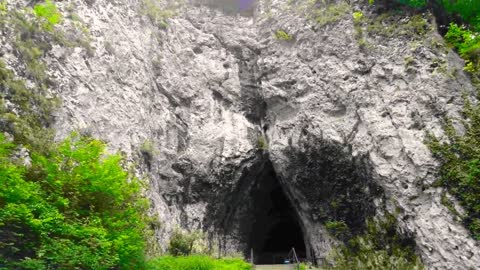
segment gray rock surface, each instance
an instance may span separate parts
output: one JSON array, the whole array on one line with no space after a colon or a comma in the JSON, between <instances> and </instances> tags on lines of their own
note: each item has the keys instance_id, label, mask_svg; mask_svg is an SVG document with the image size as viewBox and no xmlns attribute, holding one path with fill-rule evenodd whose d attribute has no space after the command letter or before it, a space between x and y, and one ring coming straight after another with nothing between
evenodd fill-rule
<instances>
[{"instance_id":1,"label":"gray rock surface","mask_svg":"<svg viewBox=\"0 0 480 270\"><path fill-rule=\"evenodd\" d=\"M259 2L254 11L235 12L235 1L229 1L232 9L220 9L217 1L197 1L180 6L175 17L170 18L166 30L155 26L142 12L142 2L137 0L58 1L64 12L72 2L76 3L76 12L90 29L94 53L89 54L85 49L55 46L46 58L50 74L56 83L52 90L63 102L54 123L58 138L66 137L73 129L107 140L112 151L122 150L133 161L139 162L138 173L147 177L150 183L148 195L152 202L152 212L162 223L156 235L161 246L165 248L170 232L177 227L205 230L209 237L209 244L221 254L246 253L248 232L253 222L249 213L256 207L249 200L249 194L265 168L271 165L296 211L309 252L320 262L338 241L328 234L323 224L330 214L329 203L338 196L348 197L353 206L347 214L355 224L364 221L365 217L386 211L398 213L399 230L415 239L418 252L428 269L476 269L480 264L480 249L465 229L440 202L441 189L432 187L438 165L423 142L427 131L440 136L443 115L457 115L462 103L461 92L473 90L462 69L463 62L449 49L433 46L434 41L442 42L430 14L423 14L429 31L420 38L402 35L388 38L372 35L365 38L369 45L362 48L356 38L351 12L361 8L367 14L373 10L354 0L351 9L336 22L321 27L309 18L308 1L269 0ZM274 33L281 28L294 38L290 41L277 40ZM10 66L15 60L8 52L8 40L2 40ZM265 136L269 151L259 150L258 143ZM441 70L437 63L446 63Z\"/></svg>"}]
</instances>

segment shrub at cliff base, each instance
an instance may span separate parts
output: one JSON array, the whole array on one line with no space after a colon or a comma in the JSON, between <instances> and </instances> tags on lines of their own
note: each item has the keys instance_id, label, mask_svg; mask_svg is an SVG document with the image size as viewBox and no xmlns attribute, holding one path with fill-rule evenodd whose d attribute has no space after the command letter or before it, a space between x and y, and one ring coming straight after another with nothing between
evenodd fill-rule
<instances>
[{"instance_id":1,"label":"shrub at cliff base","mask_svg":"<svg viewBox=\"0 0 480 270\"><path fill-rule=\"evenodd\" d=\"M52 147L47 154L30 153L31 158L23 158L18 155L20 147L11 143L0 132L0 269L97 269L142 269L144 264L144 232L146 221L144 213L148 203L140 197L141 183L122 169L120 155L105 155L103 142L89 138L73 135L61 143Z\"/></svg>"}]
</instances>

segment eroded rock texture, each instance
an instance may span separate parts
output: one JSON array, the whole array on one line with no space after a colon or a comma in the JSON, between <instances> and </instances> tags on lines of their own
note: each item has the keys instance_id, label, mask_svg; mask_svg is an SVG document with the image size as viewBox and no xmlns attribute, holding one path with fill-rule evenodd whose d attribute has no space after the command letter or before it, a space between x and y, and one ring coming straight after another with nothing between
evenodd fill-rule
<instances>
[{"instance_id":1,"label":"eroded rock texture","mask_svg":"<svg viewBox=\"0 0 480 270\"><path fill-rule=\"evenodd\" d=\"M81 48L54 47L46 58L50 74L56 83L51 90L63 100L55 125L59 139L76 129L107 141L113 150L120 150L139 163L139 173L148 176L150 183L149 197L153 204L152 213L158 216L161 224L157 231L158 242L165 248L170 233L176 226L206 231L212 248L222 254L247 253L269 239L259 240L273 224L261 220L275 209L275 202L265 199L279 187L290 203L289 210L281 213L297 223L305 242L305 256L321 262L339 240L329 235L324 225L326 221L336 218L346 219L353 230L361 231L366 218L385 211L398 214L399 230L415 240L418 252L429 269L474 269L480 265L480 254L478 244L440 202L441 189L430 186L435 181L437 164L423 142L427 131L440 135L443 115L456 115L462 103L461 92L473 90L462 70L463 63L452 51L443 46L431 14L420 16L426 23L421 34L397 33L393 36L363 33L365 40L358 39L351 12L361 8L366 13L382 12L365 6L363 1L352 1L346 10L324 26L314 21L312 10L325 8L323 4L308 6L313 1L224 1L194 1L179 6L176 16L169 19L167 29L162 29L144 14L142 0L58 1L62 10L66 11L72 2L76 4L76 12L90 29L93 54ZM408 24L413 18L404 14L396 18L388 27ZM9 52L9 41L2 38L8 64L13 67L15 59ZM291 35L292 40L280 40L274 37L279 29ZM259 149L259 140L268 143L268 150Z\"/></svg>"}]
</instances>

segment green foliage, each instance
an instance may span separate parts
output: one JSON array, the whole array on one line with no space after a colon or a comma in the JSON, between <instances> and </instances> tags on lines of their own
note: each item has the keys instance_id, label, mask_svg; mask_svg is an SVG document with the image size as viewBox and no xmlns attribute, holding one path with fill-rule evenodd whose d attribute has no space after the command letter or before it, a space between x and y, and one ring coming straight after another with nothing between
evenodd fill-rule
<instances>
[{"instance_id":1,"label":"green foliage","mask_svg":"<svg viewBox=\"0 0 480 270\"><path fill-rule=\"evenodd\" d=\"M169 244L168 251L171 255L176 256L187 256L191 254L194 249L194 243L202 239L202 234L198 232L185 233L178 229L173 232L173 233L170 239Z\"/></svg>"},{"instance_id":2,"label":"green foliage","mask_svg":"<svg viewBox=\"0 0 480 270\"><path fill-rule=\"evenodd\" d=\"M6 14L7 10L8 12L7 5L7 1L5 0L1 1L0 2L0 15L2 14Z\"/></svg>"},{"instance_id":3,"label":"green foliage","mask_svg":"<svg viewBox=\"0 0 480 270\"><path fill-rule=\"evenodd\" d=\"M465 71L466 70L472 73L476 73L480 72L480 33L472 31L468 29L464 26L460 26L454 23L451 23L448 31L445 36L445 38L449 44L455 48L459 53L461 57L465 59L466 63Z\"/></svg>"},{"instance_id":4,"label":"green foliage","mask_svg":"<svg viewBox=\"0 0 480 270\"><path fill-rule=\"evenodd\" d=\"M429 4L436 5L443 9L446 13L454 16L454 17L458 22L458 18L462 23L467 23L474 29L477 31L480 31L480 6L477 0L473 0L395 0L395 2L401 5L409 7L415 9L421 9L425 7ZM369 4L373 4L375 0L369 0Z\"/></svg>"},{"instance_id":5,"label":"green foliage","mask_svg":"<svg viewBox=\"0 0 480 270\"><path fill-rule=\"evenodd\" d=\"M214 259L210 257L206 256L197 256L175 257L168 256L161 257L151 260L148 264L148 270L221 270L248 270L252 269L252 265L239 258L225 259Z\"/></svg>"},{"instance_id":6,"label":"green foliage","mask_svg":"<svg viewBox=\"0 0 480 270\"><path fill-rule=\"evenodd\" d=\"M7 3L6 1L2 1L0 0L0 30L4 27L6 23L6 19L8 12Z\"/></svg>"},{"instance_id":7,"label":"green foliage","mask_svg":"<svg viewBox=\"0 0 480 270\"><path fill-rule=\"evenodd\" d=\"M50 49L53 43L68 47L80 46L85 48L89 54L93 50L89 43L90 41L90 34L84 24L77 18L77 20L67 20L62 29L53 27L62 21L62 15L57 9L53 1L49 0L42 4L35 5L33 9L29 7L22 9L13 7L2 13L0 10L0 27L8 24L9 28L4 30L11 32L12 37L15 37L17 42L32 42L36 47L41 49L44 53Z\"/></svg>"},{"instance_id":8,"label":"green foliage","mask_svg":"<svg viewBox=\"0 0 480 270\"><path fill-rule=\"evenodd\" d=\"M0 133L0 264L10 269L140 269L143 265L144 244L143 233L146 221L144 214L148 203L140 197L141 183L122 169L120 156L115 155L105 156L102 142L85 137L81 137L75 134L61 143L52 147L48 154L31 153L31 166L24 166L22 162L11 158L16 146L8 141Z\"/></svg>"},{"instance_id":9,"label":"green foliage","mask_svg":"<svg viewBox=\"0 0 480 270\"><path fill-rule=\"evenodd\" d=\"M353 20L354 18L354 23L358 23L361 22L364 16L362 12L358 11L357 12L353 12L352 14Z\"/></svg>"},{"instance_id":10,"label":"green foliage","mask_svg":"<svg viewBox=\"0 0 480 270\"><path fill-rule=\"evenodd\" d=\"M365 234L355 237L348 242L348 244L335 250L332 255L335 266L328 266L322 269L335 270L368 269L388 269L419 270L424 268L419 258L415 254L411 245L397 234L395 229L396 225L394 216L389 216L383 220L375 221L371 220L367 222L367 230Z\"/></svg>"},{"instance_id":11,"label":"green foliage","mask_svg":"<svg viewBox=\"0 0 480 270\"><path fill-rule=\"evenodd\" d=\"M35 15L39 18L43 19L43 28L48 31L52 31L54 26L60 22L62 17L61 13L58 10L55 4L50 0L45 0L45 3L41 4L35 4L34 9Z\"/></svg>"},{"instance_id":12,"label":"green foliage","mask_svg":"<svg viewBox=\"0 0 480 270\"><path fill-rule=\"evenodd\" d=\"M356 39L358 44L361 49L364 49L368 44L365 38L364 37L364 33L363 29L365 20L365 16L364 15L361 11L357 11L352 13L353 20L354 24L355 35L355 39Z\"/></svg>"},{"instance_id":13,"label":"green foliage","mask_svg":"<svg viewBox=\"0 0 480 270\"><path fill-rule=\"evenodd\" d=\"M347 224L343 221L329 221L325 223L325 226L329 233L338 238L343 239L344 239L349 236L350 233Z\"/></svg>"},{"instance_id":14,"label":"green foliage","mask_svg":"<svg viewBox=\"0 0 480 270\"><path fill-rule=\"evenodd\" d=\"M407 68L412 65L415 61L415 58L412 56L406 56L404 59L405 67Z\"/></svg>"},{"instance_id":15,"label":"green foliage","mask_svg":"<svg viewBox=\"0 0 480 270\"><path fill-rule=\"evenodd\" d=\"M265 135L264 137L263 135L259 137L257 143L259 149L264 151L268 150L269 146L268 148L268 143L265 137Z\"/></svg>"},{"instance_id":16,"label":"green foliage","mask_svg":"<svg viewBox=\"0 0 480 270\"><path fill-rule=\"evenodd\" d=\"M18 55L25 65L25 77L27 77L35 82L37 87L40 88L45 87L44 85L47 78L46 70L46 66L41 60L45 53L52 45L42 35L46 30L38 24L40 23L35 20L32 20L23 13L16 11L11 11L8 15L8 23L14 31L13 35L17 38L14 41L15 48Z\"/></svg>"},{"instance_id":17,"label":"green foliage","mask_svg":"<svg viewBox=\"0 0 480 270\"><path fill-rule=\"evenodd\" d=\"M38 47L32 39L28 39L25 41L18 40L15 44L18 51L26 64L26 75L30 78L34 80L40 85L46 81L47 77L45 64L41 60L42 55L43 57L44 52L42 48Z\"/></svg>"},{"instance_id":18,"label":"green foliage","mask_svg":"<svg viewBox=\"0 0 480 270\"><path fill-rule=\"evenodd\" d=\"M15 143L24 145L32 150L48 152L53 132L44 128L51 124L53 110L59 105L59 100L47 93L48 86L53 82L48 76L47 68L43 60L44 55L49 51L53 44L62 41L62 45L72 44L63 40L63 32L57 30L47 31L43 25L47 19L41 16L46 16L57 9L51 7L52 3L45 2L47 4L37 6L38 16L30 16L31 9L27 8L23 10L16 8L7 9L0 20L9 24L8 28L1 29L13 37L14 50L19 60L17 74L29 80L29 83L16 78L15 74L7 68L4 62L0 60L0 85L3 90L1 94L0 119L2 123L0 130L14 135Z\"/></svg>"},{"instance_id":19,"label":"green foliage","mask_svg":"<svg viewBox=\"0 0 480 270\"><path fill-rule=\"evenodd\" d=\"M175 15L175 11L171 9L169 9L162 7L162 0L143 0L143 7L142 11L152 22L152 23L158 27L163 28L167 28L168 24L167 20Z\"/></svg>"},{"instance_id":20,"label":"green foliage","mask_svg":"<svg viewBox=\"0 0 480 270\"><path fill-rule=\"evenodd\" d=\"M290 41L293 40L293 37L285 31L283 30L278 30L274 33L274 37L278 40L286 41Z\"/></svg>"},{"instance_id":21,"label":"green foliage","mask_svg":"<svg viewBox=\"0 0 480 270\"><path fill-rule=\"evenodd\" d=\"M399 4L413 8L422 8L426 6L427 4L427 0L395 0L393 1ZM369 5L373 5L375 2L375 0L368 0ZM388 1L390 0L386 0Z\"/></svg>"},{"instance_id":22,"label":"green foliage","mask_svg":"<svg viewBox=\"0 0 480 270\"><path fill-rule=\"evenodd\" d=\"M451 14L461 17L463 21L471 25L476 31L480 31L480 6L477 0L437 0L446 11Z\"/></svg>"},{"instance_id":23,"label":"green foliage","mask_svg":"<svg viewBox=\"0 0 480 270\"><path fill-rule=\"evenodd\" d=\"M427 0L395 0L399 3L403 5L405 5L414 8L421 8L426 6L427 2Z\"/></svg>"},{"instance_id":24,"label":"green foliage","mask_svg":"<svg viewBox=\"0 0 480 270\"><path fill-rule=\"evenodd\" d=\"M433 154L441 161L442 165L440 171L441 177L437 184L446 188L451 194L455 196L467 213L463 220L475 239L480 240L480 106L476 104L472 104L466 99L463 111L465 118L462 122L465 129L465 133L460 133L456 131L451 120L448 120L445 129L445 133L447 141L442 142L434 136L430 136L427 142Z\"/></svg>"},{"instance_id":25,"label":"green foliage","mask_svg":"<svg viewBox=\"0 0 480 270\"><path fill-rule=\"evenodd\" d=\"M443 205L448 208L450 212L454 215L455 215L456 218L460 217L460 214L455 207L453 203L448 197L446 192L443 192L441 196L441 201L442 205Z\"/></svg>"},{"instance_id":26,"label":"green foliage","mask_svg":"<svg viewBox=\"0 0 480 270\"><path fill-rule=\"evenodd\" d=\"M157 151L155 148L153 141L149 140L145 140L142 144L140 148L140 152L144 155L148 156L151 159L156 153L157 155Z\"/></svg>"},{"instance_id":27,"label":"green foliage","mask_svg":"<svg viewBox=\"0 0 480 270\"><path fill-rule=\"evenodd\" d=\"M348 15L351 8L349 4L345 2L341 1L338 3L334 4L330 4L324 8L318 8L314 10L314 18L317 23L321 26L325 26L326 25L335 23L339 21Z\"/></svg>"},{"instance_id":28,"label":"green foliage","mask_svg":"<svg viewBox=\"0 0 480 270\"><path fill-rule=\"evenodd\" d=\"M15 143L27 146L31 149L40 152L47 151L53 136L51 131L42 127L46 125L51 121L53 111L57 106L58 100L54 98L47 98L43 89L39 88L32 89L28 88L23 80L16 79L13 72L7 68L4 62L0 60L0 87L4 91L0 94L1 100L8 100L10 104L16 107L16 113L12 113L12 108L6 108L5 105L0 107L0 119L3 123L2 131L6 131L13 134Z\"/></svg>"},{"instance_id":29,"label":"green foliage","mask_svg":"<svg viewBox=\"0 0 480 270\"><path fill-rule=\"evenodd\" d=\"M51 47L51 43L58 42L63 35L52 27L59 22L55 5L48 1L44 4L37 5L34 10L36 16L30 16L30 9L1 9L0 28L5 21L10 27L1 29L14 37L13 45L20 62L17 74L29 79L29 84L19 78L0 59L0 115L1 131L13 135L13 142L9 142L1 135L0 148L0 265L9 269L142 269L144 265L144 236L148 219L143 215L148 203L140 197L141 186L139 181L123 171L120 156L105 156L103 143L88 138L75 135L60 144L53 143L53 132L46 128L51 124L53 111L58 105L58 100L46 93L50 83L42 57ZM32 159L24 165L22 160L10 158L21 147L25 147Z\"/></svg>"}]
</instances>

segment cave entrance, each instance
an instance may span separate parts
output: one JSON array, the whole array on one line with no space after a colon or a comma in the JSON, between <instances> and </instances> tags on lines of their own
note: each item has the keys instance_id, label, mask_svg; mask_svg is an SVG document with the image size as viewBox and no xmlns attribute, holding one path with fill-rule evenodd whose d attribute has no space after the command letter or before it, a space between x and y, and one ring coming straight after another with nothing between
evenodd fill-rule
<instances>
[{"instance_id":1,"label":"cave entrance","mask_svg":"<svg viewBox=\"0 0 480 270\"><path fill-rule=\"evenodd\" d=\"M264 168L262 175L258 177L252 190L253 210L253 218L254 218L250 235L250 249L253 249L254 261L257 264L272 264L283 263L288 256L292 248L294 248L299 258L306 258L306 249L303 231L299 223L298 216L295 211L278 180L271 164Z\"/></svg>"}]
</instances>

